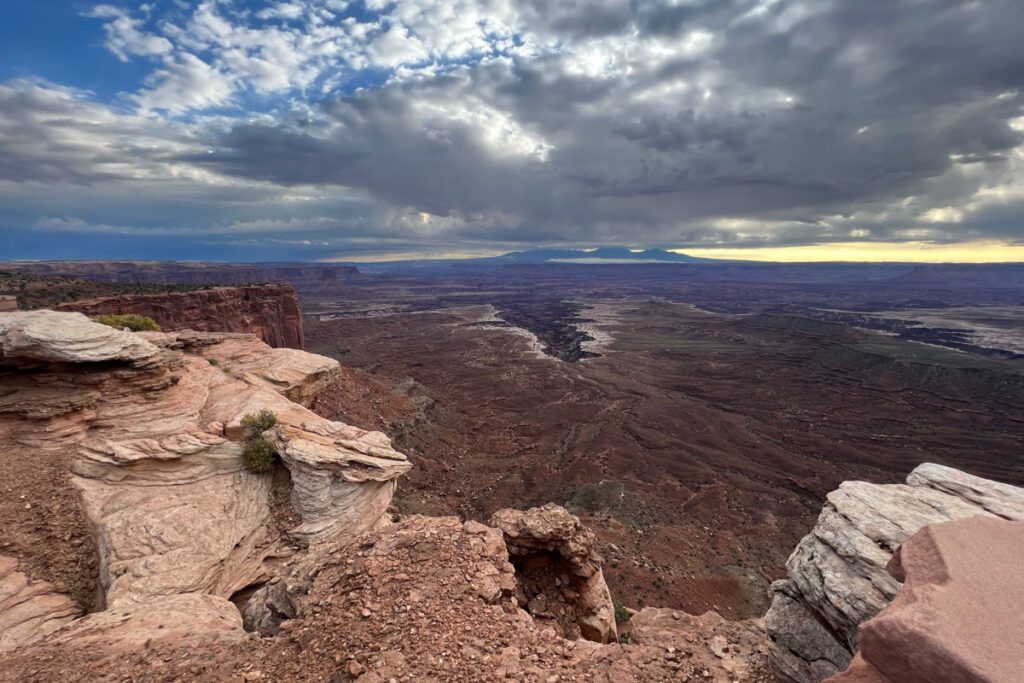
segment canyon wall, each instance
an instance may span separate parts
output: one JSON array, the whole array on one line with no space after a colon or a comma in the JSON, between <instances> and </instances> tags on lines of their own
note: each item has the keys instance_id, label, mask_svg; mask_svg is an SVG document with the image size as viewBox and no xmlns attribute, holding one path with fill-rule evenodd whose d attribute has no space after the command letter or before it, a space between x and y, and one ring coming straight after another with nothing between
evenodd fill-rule
<instances>
[{"instance_id":1,"label":"canyon wall","mask_svg":"<svg viewBox=\"0 0 1024 683\"><path fill-rule=\"evenodd\" d=\"M2 270L41 276L65 276L117 283L223 285L262 283L288 283L294 285L314 286L320 282L336 282L358 274L357 268L343 265L307 263L251 263L245 264L201 262L148 261L35 261L31 262L0 262Z\"/></svg>"},{"instance_id":2,"label":"canyon wall","mask_svg":"<svg viewBox=\"0 0 1024 683\"><path fill-rule=\"evenodd\" d=\"M158 294L122 295L76 301L57 306L56 310L81 312L89 316L107 314L136 314L148 316L155 320L163 330L179 330L186 329L216 332L232 332L253 334L271 347L286 347L302 349L304 345L302 319L296 294L289 285L255 285Z\"/></svg>"}]
</instances>

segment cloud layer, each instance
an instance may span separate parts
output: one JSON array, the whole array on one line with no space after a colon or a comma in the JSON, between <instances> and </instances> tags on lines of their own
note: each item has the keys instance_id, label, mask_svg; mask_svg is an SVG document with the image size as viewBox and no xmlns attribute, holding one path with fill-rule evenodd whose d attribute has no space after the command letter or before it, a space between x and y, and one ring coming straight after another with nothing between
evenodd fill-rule
<instances>
[{"instance_id":1,"label":"cloud layer","mask_svg":"<svg viewBox=\"0 0 1024 683\"><path fill-rule=\"evenodd\" d=\"M141 250L171 238L203 254L309 258L377 250L503 249L532 243L750 246L857 241L1024 241L1024 11L1019 0L678 0L617 1L493 0L298 0L254 3L206 0L142 5L140 10L99 4L87 12L110 58L147 64L147 76L108 102L66 85L27 79L0 85L0 228L33 244L46 232L134 240Z\"/></svg>"}]
</instances>

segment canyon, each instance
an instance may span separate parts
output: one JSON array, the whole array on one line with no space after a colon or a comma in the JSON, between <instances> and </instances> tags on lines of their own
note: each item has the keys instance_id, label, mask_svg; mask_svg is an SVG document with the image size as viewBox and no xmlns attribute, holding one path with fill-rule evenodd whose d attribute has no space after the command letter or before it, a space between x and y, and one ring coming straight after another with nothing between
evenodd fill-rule
<instances>
[{"instance_id":1,"label":"canyon","mask_svg":"<svg viewBox=\"0 0 1024 683\"><path fill-rule=\"evenodd\" d=\"M368 683L390 680L725 681L818 681L851 665L836 681L894 681L910 665L896 639L927 643L939 661L975 654L961 636L971 624L958 609L940 609L941 629L929 618L905 616L922 598L902 597L950 574L959 587L973 571L962 564L987 553L986 568L1010 591L1019 590L1017 568L1024 537L1024 490L933 464L918 465L903 484L844 483L830 495L817 523L788 559L788 578L773 585L774 602L764 621L646 606L620 617L604 579L597 535L559 505L497 510L488 522L396 513L389 507L398 478L410 472L410 462L382 435L318 416L306 407L340 377L337 362L295 349L273 349L250 335L188 331L131 333L96 324L77 313L34 311L0 316L1 432L9 487L0 507L4 531L0 569L0 680L358 680ZM248 472L239 456L246 433L244 415L258 409L272 409L278 420L263 432L280 456L273 473ZM966 680L1004 680L1016 654L1012 637L989 658L966 666ZM994 600L987 584L966 583L959 601ZM979 550L965 555L949 536L970 538ZM945 530L950 519L972 522L964 531ZM41 507L49 527L31 524ZM40 477L39 460L44 459L51 475Z\"/></svg>"},{"instance_id":2,"label":"canyon","mask_svg":"<svg viewBox=\"0 0 1024 683\"><path fill-rule=\"evenodd\" d=\"M7 313L0 339L0 428L10 480L0 555L1 613L18 614L5 660L24 679L68 676L78 656L92 675L127 676L145 665L122 645L154 636L160 664L153 680L173 680L217 662L219 675L286 680L422 678L479 680L511 674L537 680L782 680L802 682L900 669L857 635L900 594L900 583L885 566L914 533L949 520L983 516L1019 520L1024 373L1012 351L1014 326L985 338L1007 353L993 354L919 343L802 309L814 288L818 311L879 297L875 286L658 286L616 268L583 278L572 268L547 271L541 289L505 275L385 276L353 274L331 285L296 282L309 352L266 346L221 308L223 331L184 330L187 314L158 333L133 334L100 327L73 313ZM988 312L980 299L1012 300L1014 290L959 292L955 308L942 309L914 283L874 302L872 310L930 319L1012 321L1013 303ZM280 422L268 435L280 457L271 475L254 475L240 466L241 415L271 406ZM182 509L198 515L196 539L168 531ZM204 626L192 635L179 626L185 613L199 615ZM230 530L205 520L211 506L228 515ZM438 643L411 642L409 630L442 634ZM174 576L166 560L196 569ZM163 294L196 297L221 289ZM100 639L124 644L90 651Z\"/></svg>"}]
</instances>

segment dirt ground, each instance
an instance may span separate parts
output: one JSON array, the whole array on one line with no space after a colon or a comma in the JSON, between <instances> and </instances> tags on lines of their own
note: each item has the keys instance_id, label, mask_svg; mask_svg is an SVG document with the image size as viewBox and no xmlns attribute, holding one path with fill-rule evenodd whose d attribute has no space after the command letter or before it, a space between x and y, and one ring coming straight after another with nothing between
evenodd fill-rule
<instances>
[{"instance_id":1,"label":"dirt ground","mask_svg":"<svg viewBox=\"0 0 1024 683\"><path fill-rule=\"evenodd\" d=\"M47 452L8 444L0 450L0 468L3 494L0 498L0 554L19 559L19 569L33 579L42 579L51 582L59 592L67 593L85 610L94 609L98 586L97 551L76 491L70 482L70 453L58 451Z\"/></svg>"}]
</instances>

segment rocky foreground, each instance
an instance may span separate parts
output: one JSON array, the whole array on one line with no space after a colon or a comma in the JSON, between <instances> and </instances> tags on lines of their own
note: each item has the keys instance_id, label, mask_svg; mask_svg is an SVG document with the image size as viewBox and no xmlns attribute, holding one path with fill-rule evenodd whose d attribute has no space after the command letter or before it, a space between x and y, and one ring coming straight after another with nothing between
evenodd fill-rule
<instances>
[{"instance_id":1,"label":"rocky foreground","mask_svg":"<svg viewBox=\"0 0 1024 683\"><path fill-rule=\"evenodd\" d=\"M947 467L925 463L909 474L906 485L879 485L856 481L846 482L830 494L814 529L802 539L787 562L789 578L772 585L773 601L765 619L772 646L772 661L785 678L802 683L815 683L845 670L859 646L858 626L876 615L900 593L901 582L886 569L900 545L921 529L944 522L977 517L1018 521L1012 525L1018 535L1024 532L1024 489L975 477ZM942 615L955 626L962 614L952 612ZM999 571L994 565L981 564L979 571Z\"/></svg>"},{"instance_id":2,"label":"rocky foreground","mask_svg":"<svg viewBox=\"0 0 1024 683\"><path fill-rule=\"evenodd\" d=\"M0 521L0 681L473 681L500 680L543 681L817 681L845 670L843 683L933 680L1012 681L1024 631L1016 606L1024 593L1020 576L1024 491L935 465L921 465L902 486L847 482L830 495L818 523L788 560L789 578L773 585L773 605L765 620L728 621L712 612L699 616L649 607L617 620L593 534L559 506L499 511L486 524L449 517L397 517L388 508L397 480L410 465L383 434L324 419L306 407L343 377L336 361L293 349L272 349L250 335L191 332L133 334L98 325L77 313L32 312L0 315L0 462L6 474ZM271 472L256 474L243 465L244 414L273 410L278 422L263 434L279 456ZM927 667L912 659L913 652L925 652Z\"/></svg>"}]
</instances>

